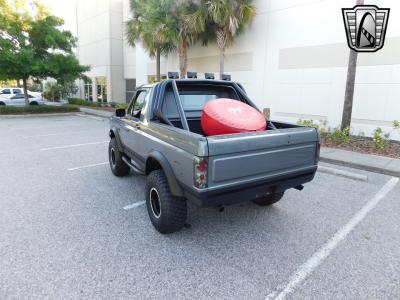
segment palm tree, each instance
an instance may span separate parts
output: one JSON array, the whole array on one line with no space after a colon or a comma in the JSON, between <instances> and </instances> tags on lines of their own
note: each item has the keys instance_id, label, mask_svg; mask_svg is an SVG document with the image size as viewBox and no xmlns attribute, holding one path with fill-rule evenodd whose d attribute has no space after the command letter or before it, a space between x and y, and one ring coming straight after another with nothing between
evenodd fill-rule
<instances>
[{"instance_id":1,"label":"palm tree","mask_svg":"<svg viewBox=\"0 0 400 300\"><path fill-rule=\"evenodd\" d=\"M196 43L199 37L199 30L195 30L188 24L187 20L187 16L194 13L199 7L197 4L198 0L170 0L174 5L174 11L173 15L176 21L176 33L178 37L178 41L177 45L179 62L179 68L180 78L185 78L187 70L187 66L188 62L187 55L188 48L195 43Z\"/></svg>"},{"instance_id":2,"label":"palm tree","mask_svg":"<svg viewBox=\"0 0 400 300\"><path fill-rule=\"evenodd\" d=\"M354 50L350 49L349 59L348 64L346 84L345 90L345 94L343 110L341 124L341 130L343 130L350 127L352 114L353 100L355 84L355 80L358 54ZM364 0L357 0L356 5L364 5Z\"/></svg>"},{"instance_id":3,"label":"palm tree","mask_svg":"<svg viewBox=\"0 0 400 300\"><path fill-rule=\"evenodd\" d=\"M140 40L149 53L150 57L156 57L156 76L158 82L161 79L160 72L160 58L162 53L166 55L175 49L178 38L176 32L176 21L172 14L173 5L171 1L150 0L143 1L137 0L130 0L130 8L132 13L132 17L127 23L126 34L128 42L131 46L135 46L135 43Z\"/></svg>"},{"instance_id":4,"label":"palm tree","mask_svg":"<svg viewBox=\"0 0 400 300\"><path fill-rule=\"evenodd\" d=\"M197 10L186 18L187 23L191 30L201 33L206 32L206 28L213 28L215 32L215 38L219 49L220 63L220 80L224 71L224 58L226 48L232 45L236 36L243 32L246 27L251 23L254 18L257 10L253 4L253 0L200 0L200 2ZM210 38L210 34L209 36L205 38Z\"/></svg>"}]
</instances>

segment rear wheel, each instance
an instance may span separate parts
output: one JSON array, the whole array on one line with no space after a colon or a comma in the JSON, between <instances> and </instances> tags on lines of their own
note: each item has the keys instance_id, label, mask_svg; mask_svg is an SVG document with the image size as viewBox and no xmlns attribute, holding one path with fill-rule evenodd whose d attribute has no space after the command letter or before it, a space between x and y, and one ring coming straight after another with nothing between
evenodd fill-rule
<instances>
[{"instance_id":1,"label":"rear wheel","mask_svg":"<svg viewBox=\"0 0 400 300\"><path fill-rule=\"evenodd\" d=\"M128 175L130 171L130 167L122 160L122 154L118 149L117 144L115 138L113 138L110 140L108 152L109 156L109 162L111 170L115 176L121 177L124 176Z\"/></svg>"},{"instance_id":2,"label":"rear wheel","mask_svg":"<svg viewBox=\"0 0 400 300\"><path fill-rule=\"evenodd\" d=\"M152 223L156 230L163 234L172 233L181 229L185 223L187 215L187 207L186 200L183 198L175 197L171 194L167 180L162 170L155 170L148 175L147 178L145 190L146 196L146 204L149 216Z\"/></svg>"},{"instance_id":3,"label":"rear wheel","mask_svg":"<svg viewBox=\"0 0 400 300\"><path fill-rule=\"evenodd\" d=\"M252 200L254 203L260 206L268 206L273 204L279 201L283 197L284 193L285 192L278 192L280 193L275 193L262 197Z\"/></svg>"},{"instance_id":4,"label":"rear wheel","mask_svg":"<svg viewBox=\"0 0 400 300\"><path fill-rule=\"evenodd\" d=\"M31 104L30 105L34 106L38 105L38 103L34 101L29 103Z\"/></svg>"},{"instance_id":5,"label":"rear wheel","mask_svg":"<svg viewBox=\"0 0 400 300\"><path fill-rule=\"evenodd\" d=\"M4 102L0 102L0 106L5 106L5 103Z\"/></svg>"}]
</instances>

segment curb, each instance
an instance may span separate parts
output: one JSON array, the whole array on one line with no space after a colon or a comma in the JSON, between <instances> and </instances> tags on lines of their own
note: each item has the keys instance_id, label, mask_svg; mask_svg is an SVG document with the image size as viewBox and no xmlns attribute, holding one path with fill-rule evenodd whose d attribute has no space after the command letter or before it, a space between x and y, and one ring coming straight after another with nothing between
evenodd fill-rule
<instances>
[{"instance_id":1,"label":"curb","mask_svg":"<svg viewBox=\"0 0 400 300\"><path fill-rule=\"evenodd\" d=\"M387 157L357 153L358 152L346 151L354 154L352 155L358 156L363 159L357 159L349 160L348 157L345 159L341 159L337 158L329 157L329 154L322 154L321 152L320 161L322 162L358 169L367 171L396 177L400 177L400 166L397 170L395 167L389 167L393 162L393 164L397 163L398 164L400 160L387 158ZM362 163L359 162L362 161L368 156L373 157L374 160L382 160L381 166L373 166L372 164ZM339 151L336 149L328 148L330 150Z\"/></svg>"},{"instance_id":2,"label":"curb","mask_svg":"<svg viewBox=\"0 0 400 300\"><path fill-rule=\"evenodd\" d=\"M90 115L92 115L108 119L109 118L113 115L113 113L108 111L104 111L100 110L92 109L85 107L80 107L80 112Z\"/></svg>"},{"instance_id":3,"label":"curb","mask_svg":"<svg viewBox=\"0 0 400 300\"><path fill-rule=\"evenodd\" d=\"M29 114L16 114L0 115L0 118L20 118L39 117L44 117L63 116L68 116L75 115L79 112L77 110L76 112L58 113L41 113L33 114L35 113Z\"/></svg>"}]
</instances>

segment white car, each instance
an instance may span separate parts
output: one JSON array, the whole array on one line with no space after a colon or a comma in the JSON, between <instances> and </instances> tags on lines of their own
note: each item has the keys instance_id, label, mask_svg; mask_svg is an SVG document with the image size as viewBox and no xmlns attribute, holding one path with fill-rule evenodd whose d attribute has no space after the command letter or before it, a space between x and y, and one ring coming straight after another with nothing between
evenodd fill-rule
<instances>
[{"instance_id":1,"label":"white car","mask_svg":"<svg viewBox=\"0 0 400 300\"><path fill-rule=\"evenodd\" d=\"M11 95L4 97L0 98L0 105L15 106L23 106L25 105L25 101L24 94L14 94L16 95ZM30 105L37 105L44 104L44 102L42 98L41 97L37 97L29 94L28 96Z\"/></svg>"},{"instance_id":2,"label":"white car","mask_svg":"<svg viewBox=\"0 0 400 300\"><path fill-rule=\"evenodd\" d=\"M5 98L9 96L20 94L23 94L24 92L23 88L16 88L7 87L3 88L0 88L0 98ZM41 93L37 92L33 92L28 90L28 94L29 94L38 98L42 98L42 97Z\"/></svg>"}]
</instances>

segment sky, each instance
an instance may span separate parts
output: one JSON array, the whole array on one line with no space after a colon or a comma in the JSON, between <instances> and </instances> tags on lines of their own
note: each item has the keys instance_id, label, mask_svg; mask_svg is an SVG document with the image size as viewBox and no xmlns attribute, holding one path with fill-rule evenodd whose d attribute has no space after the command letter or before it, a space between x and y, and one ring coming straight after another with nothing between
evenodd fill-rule
<instances>
[{"instance_id":1,"label":"sky","mask_svg":"<svg viewBox=\"0 0 400 300\"><path fill-rule=\"evenodd\" d=\"M76 35L76 1L78 0L40 0L40 3L41 2L48 6L51 10L53 14L64 19L65 23L63 27L63 28L72 32L75 37Z\"/></svg>"}]
</instances>

